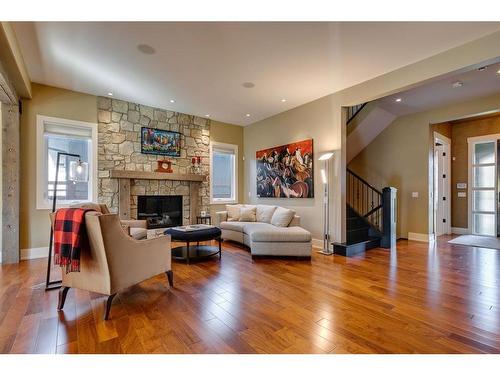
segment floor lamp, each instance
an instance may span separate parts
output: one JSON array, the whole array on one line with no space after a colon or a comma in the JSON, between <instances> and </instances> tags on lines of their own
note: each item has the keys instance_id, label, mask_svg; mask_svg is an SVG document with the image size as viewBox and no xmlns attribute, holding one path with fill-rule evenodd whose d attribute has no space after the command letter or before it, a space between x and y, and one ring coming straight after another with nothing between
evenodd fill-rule
<instances>
[{"instance_id":1,"label":"floor lamp","mask_svg":"<svg viewBox=\"0 0 500 375\"><path fill-rule=\"evenodd\" d=\"M62 152L58 152L57 154L55 178L53 193L52 209L52 213L56 212L57 187L59 180L59 169L61 156L77 158L78 160L70 163L70 167L69 176L65 176L67 181L78 182L84 182L88 181L88 163L81 161L81 155ZM57 289L61 287L62 280L50 281L53 240L53 225L51 225L49 244L48 262L47 266L46 285L45 290Z\"/></svg>"},{"instance_id":2,"label":"floor lamp","mask_svg":"<svg viewBox=\"0 0 500 375\"><path fill-rule=\"evenodd\" d=\"M323 249L319 253L326 255L333 255L333 251L330 250L330 238L329 221L330 217L329 210L329 173L330 169L329 162L333 155L333 152L326 152L319 157L319 160L324 162L324 166L321 170L321 174L324 190L323 215L324 219L323 240Z\"/></svg>"}]
</instances>

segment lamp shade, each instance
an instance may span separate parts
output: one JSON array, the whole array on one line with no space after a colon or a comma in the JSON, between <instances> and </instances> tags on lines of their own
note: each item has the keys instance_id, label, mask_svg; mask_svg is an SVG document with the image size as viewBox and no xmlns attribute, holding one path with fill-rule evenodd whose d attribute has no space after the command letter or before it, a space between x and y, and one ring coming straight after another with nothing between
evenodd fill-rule
<instances>
[{"instance_id":1,"label":"lamp shade","mask_svg":"<svg viewBox=\"0 0 500 375\"><path fill-rule=\"evenodd\" d=\"M83 162L80 160L76 161L71 161L70 164L70 168L68 180L70 181L79 182L87 182L88 180L88 164L87 162Z\"/></svg>"}]
</instances>

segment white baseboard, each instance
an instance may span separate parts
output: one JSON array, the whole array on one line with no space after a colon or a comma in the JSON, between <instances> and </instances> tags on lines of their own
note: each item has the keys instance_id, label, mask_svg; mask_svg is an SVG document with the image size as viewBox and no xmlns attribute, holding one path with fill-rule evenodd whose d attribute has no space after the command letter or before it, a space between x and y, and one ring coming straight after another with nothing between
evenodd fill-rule
<instances>
[{"instance_id":1,"label":"white baseboard","mask_svg":"<svg viewBox=\"0 0 500 375\"><path fill-rule=\"evenodd\" d=\"M418 233L412 232L408 232L408 240L418 241L423 242L432 242L434 239L433 235L431 234Z\"/></svg>"},{"instance_id":2,"label":"white baseboard","mask_svg":"<svg viewBox=\"0 0 500 375\"><path fill-rule=\"evenodd\" d=\"M20 259L23 260L35 259L48 257L48 247L39 247L35 248L21 249Z\"/></svg>"},{"instance_id":3,"label":"white baseboard","mask_svg":"<svg viewBox=\"0 0 500 375\"><path fill-rule=\"evenodd\" d=\"M470 234L469 228L465 228L453 227L451 229L452 234L460 234L458 235Z\"/></svg>"},{"instance_id":4,"label":"white baseboard","mask_svg":"<svg viewBox=\"0 0 500 375\"><path fill-rule=\"evenodd\" d=\"M312 243L312 247L315 248L319 249L323 249L323 241L318 239L314 239L314 237L311 241Z\"/></svg>"}]
</instances>

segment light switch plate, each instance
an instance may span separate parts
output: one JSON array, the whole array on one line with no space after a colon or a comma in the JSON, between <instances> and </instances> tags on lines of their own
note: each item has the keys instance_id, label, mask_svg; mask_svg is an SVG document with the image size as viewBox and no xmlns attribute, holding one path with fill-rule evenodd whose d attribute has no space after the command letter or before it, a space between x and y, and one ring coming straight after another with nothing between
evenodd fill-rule
<instances>
[{"instance_id":1,"label":"light switch plate","mask_svg":"<svg viewBox=\"0 0 500 375\"><path fill-rule=\"evenodd\" d=\"M465 192L458 192L458 194L457 194L459 198L465 198L467 197L467 193Z\"/></svg>"},{"instance_id":2,"label":"light switch plate","mask_svg":"<svg viewBox=\"0 0 500 375\"><path fill-rule=\"evenodd\" d=\"M466 189L467 187L467 183L458 183L456 184L457 188L458 189Z\"/></svg>"},{"instance_id":3,"label":"light switch plate","mask_svg":"<svg viewBox=\"0 0 500 375\"><path fill-rule=\"evenodd\" d=\"M418 198L419 197L419 193L417 192L412 192L412 198Z\"/></svg>"}]
</instances>

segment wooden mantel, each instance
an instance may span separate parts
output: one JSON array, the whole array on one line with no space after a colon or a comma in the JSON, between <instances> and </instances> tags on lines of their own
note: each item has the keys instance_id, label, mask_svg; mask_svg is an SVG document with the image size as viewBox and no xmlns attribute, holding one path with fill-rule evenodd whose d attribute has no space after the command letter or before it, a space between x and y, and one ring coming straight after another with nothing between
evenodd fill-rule
<instances>
[{"instance_id":1,"label":"wooden mantel","mask_svg":"<svg viewBox=\"0 0 500 375\"><path fill-rule=\"evenodd\" d=\"M205 176L197 174L185 174L175 173L153 172L142 171L124 170L110 170L110 178L124 179L163 180L186 181L197 182L201 182L205 180Z\"/></svg>"},{"instance_id":2,"label":"wooden mantel","mask_svg":"<svg viewBox=\"0 0 500 375\"><path fill-rule=\"evenodd\" d=\"M189 181L190 215L191 223L195 223L196 216L198 215L199 184L205 180L205 175L156 172L137 171L127 170L110 170L110 178L114 178L119 179L119 215L122 220L126 220L130 219L130 180L138 179L141 180L160 180L183 181Z\"/></svg>"}]
</instances>

